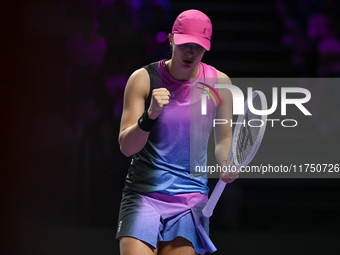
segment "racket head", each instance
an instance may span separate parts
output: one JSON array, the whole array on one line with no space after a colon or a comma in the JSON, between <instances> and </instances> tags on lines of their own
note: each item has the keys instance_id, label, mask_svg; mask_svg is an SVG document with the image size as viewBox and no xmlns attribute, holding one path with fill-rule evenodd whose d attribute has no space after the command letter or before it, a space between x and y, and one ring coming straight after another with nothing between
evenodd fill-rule
<instances>
[{"instance_id":1,"label":"racket head","mask_svg":"<svg viewBox=\"0 0 340 255\"><path fill-rule=\"evenodd\" d=\"M244 106L244 115L239 115L238 117L236 126L235 126L231 149L233 157L233 161L237 169L250 163L256 154L262 141L265 132L267 120L267 115L262 115L256 114L251 112L248 106L250 100L252 101L253 107L257 110L267 110L267 103L265 95L260 91L253 91L252 96L247 99ZM244 125L239 123L246 123Z\"/></svg>"}]
</instances>

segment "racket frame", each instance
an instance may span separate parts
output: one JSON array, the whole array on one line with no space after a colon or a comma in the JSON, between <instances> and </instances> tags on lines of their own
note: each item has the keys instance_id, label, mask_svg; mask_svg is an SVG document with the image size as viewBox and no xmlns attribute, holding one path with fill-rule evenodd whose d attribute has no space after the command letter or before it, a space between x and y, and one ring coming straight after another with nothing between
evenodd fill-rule
<instances>
[{"instance_id":1,"label":"racket frame","mask_svg":"<svg viewBox=\"0 0 340 255\"><path fill-rule=\"evenodd\" d=\"M231 147L229 151L227 162L227 168L233 163L235 164L235 168L232 169L238 169L242 167L247 166L252 160L256 154L262 141L265 132L267 121L267 115L262 115L260 119L264 122L260 129L256 141L255 141L250 154L244 162L240 164L235 159L234 155L236 155L237 146L237 142L239 137L239 133L241 130L241 125L238 123L235 127ZM202 211L203 215L207 217L211 217L212 213L226 185L226 183L220 178L215 187L206 205ZM252 101L257 95L261 98L262 110L267 110L267 101L265 96L263 92L259 91L253 91L252 96ZM249 96L244 105L244 114L238 116L237 123L243 122L246 114L248 110L248 106Z\"/></svg>"}]
</instances>

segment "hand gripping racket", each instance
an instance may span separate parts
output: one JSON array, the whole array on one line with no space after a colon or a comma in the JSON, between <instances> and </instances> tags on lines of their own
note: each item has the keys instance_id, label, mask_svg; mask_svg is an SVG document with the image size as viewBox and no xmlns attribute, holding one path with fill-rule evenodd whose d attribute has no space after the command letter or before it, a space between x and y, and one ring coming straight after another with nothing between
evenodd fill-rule
<instances>
[{"instance_id":1,"label":"hand gripping racket","mask_svg":"<svg viewBox=\"0 0 340 255\"><path fill-rule=\"evenodd\" d=\"M232 169L228 167L233 162L236 168L233 169L238 169L249 164L254 157L258 150L265 132L267 115L258 115L251 112L248 107L248 102L250 99L248 98L245 103L244 108L244 115L239 115L237 121L234 131L232 142L227 161L227 170ZM225 187L226 183L219 179L206 205L202 211L204 216L209 217L211 216L216 205ZM267 110L267 103L265 95L260 91L254 91L251 98L253 106L256 110Z\"/></svg>"}]
</instances>

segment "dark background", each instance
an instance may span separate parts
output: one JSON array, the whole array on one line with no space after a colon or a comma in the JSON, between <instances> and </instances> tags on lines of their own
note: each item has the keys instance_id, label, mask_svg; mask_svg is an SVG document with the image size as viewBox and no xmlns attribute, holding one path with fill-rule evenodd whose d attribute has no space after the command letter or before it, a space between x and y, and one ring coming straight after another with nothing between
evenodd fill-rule
<instances>
[{"instance_id":1,"label":"dark background","mask_svg":"<svg viewBox=\"0 0 340 255\"><path fill-rule=\"evenodd\" d=\"M211 51L207 53L203 60L232 77L321 77L325 74L319 72L320 58L316 44L307 37L308 17L318 12L327 13L336 22L338 3L334 1L334 6L325 10L323 1L208 1L171 1L160 6L150 1L144 1L137 11L123 1L116 1L116 5L100 6L100 1L30 1L7 3L2 8L1 72L3 77L1 98L2 112L1 128L3 136L1 140L2 164L1 181L1 254L119 254L118 242L115 238L116 224L121 194L129 161L119 150L118 137L121 90L119 86L134 70L150 62L170 56L168 42L154 39L159 31L170 32L173 21L181 11L192 8L200 9L211 18L214 30ZM217 254L339 254L340 206L339 179L317 179L240 179L228 186L211 219L211 237L218 249ZM281 128L269 130L255 162L292 163L338 163L339 141L338 102L339 90L336 84L305 85L312 93L312 100L308 106L314 117L306 118L293 111L291 118L301 119L298 128L288 131ZM82 100L92 99L97 105L93 115L78 124L79 112L72 110L80 101L67 91L71 58L66 53L67 43L81 28L89 26L95 18L100 26L98 32L106 41L107 47L102 64L87 69L91 80ZM213 187L215 179L209 183Z\"/></svg>"}]
</instances>

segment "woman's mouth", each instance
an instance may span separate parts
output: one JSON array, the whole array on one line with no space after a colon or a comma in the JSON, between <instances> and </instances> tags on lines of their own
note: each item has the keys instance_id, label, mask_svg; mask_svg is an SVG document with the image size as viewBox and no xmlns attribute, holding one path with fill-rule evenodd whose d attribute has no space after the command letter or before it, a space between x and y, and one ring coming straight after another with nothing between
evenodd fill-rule
<instances>
[{"instance_id":1,"label":"woman's mouth","mask_svg":"<svg viewBox=\"0 0 340 255\"><path fill-rule=\"evenodd\" d=\"M194 62L190 60L184 60L182 61L186 64L192 64Z\"/></svg>"}]
</instances>

